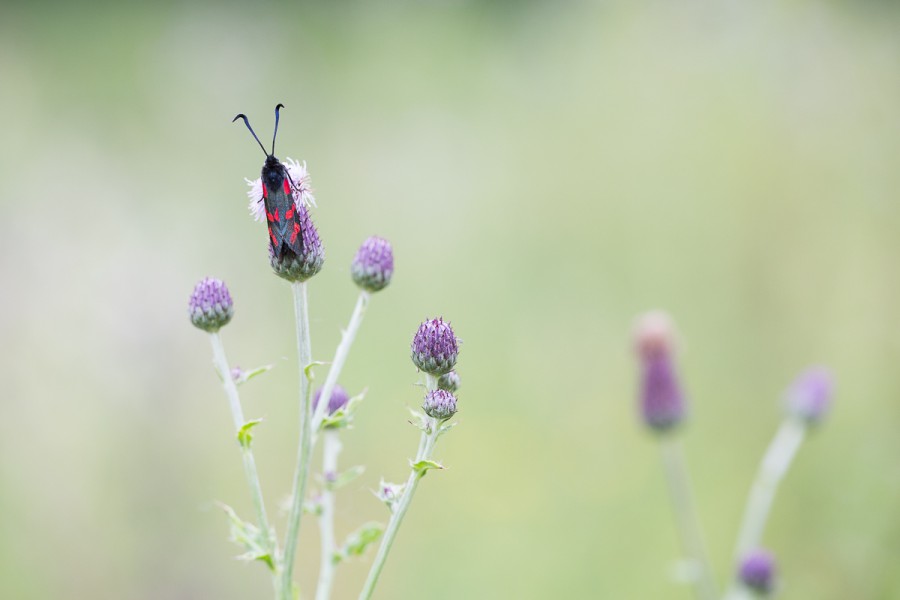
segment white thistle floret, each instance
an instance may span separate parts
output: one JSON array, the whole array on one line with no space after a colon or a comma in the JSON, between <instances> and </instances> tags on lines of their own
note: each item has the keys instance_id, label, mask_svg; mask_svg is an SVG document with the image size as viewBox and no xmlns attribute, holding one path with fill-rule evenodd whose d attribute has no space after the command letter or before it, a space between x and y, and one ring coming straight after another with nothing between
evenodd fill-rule
<instances>
[{"instance_id":1,"label":"white thistle floret","mask_svg":"<svg viewBox=\"0 0 900 600\"><path fill-rule=\"evenodd\" d=\"M311 179L305 161L301 163L288 157L283 163L294 185L292 189L294 202L298 209L302 206L311 207L317 207L311 184ZM266 221L261 178L251 180L244 178L250 188L247 193L249 200L249 212L256 222Z\"/></svg>"}]
</instances>

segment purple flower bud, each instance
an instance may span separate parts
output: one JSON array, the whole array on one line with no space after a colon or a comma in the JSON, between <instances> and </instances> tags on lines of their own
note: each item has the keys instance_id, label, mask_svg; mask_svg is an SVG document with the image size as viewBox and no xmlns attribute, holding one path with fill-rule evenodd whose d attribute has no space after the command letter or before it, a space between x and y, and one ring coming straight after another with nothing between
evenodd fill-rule
<instances>
[{"instance_id":1,"label":"purple flower bud","mask_svg":"<svg viewBox=\"0 0 900 600\"><path fill-rule=\"evenodd\" d=\"M376 236L371 236L360 247L351 265L351 274L354 282L360 287L370 292L376 292L386 287L390 282L394 267L394 262L391 244L386 240Z\"/></svg>"},{"instance_id":2,"label":"purple flower bud","mask_svg":"<svg viewBox=\"0 0 900 600\"><path fill-rule=\"evenodd\" d=\"M441 389L431 391L426 394L422 408L430 416L439 420L445 420L451 418L457 411L457 400L452 393Z\"/></svg>"},{"instance_id":3,"label":"purple flower bud","mask_svg":"<svg viewBox=\"0 0 900 600\"><path fill-rule=\"evenodd\" d=\"M786 406L788 413L803 420L809 424L817 423L822 419L830 407L834 388L833 379L830 372L822 367L810 367L797 377L786 393Z\"/></svg>"},{"instance_id":4,"label":"purple flower bud","mask_svg":"<svg viewBox=\"0 0 900 600\"><path fill-rule=\"evenodd\" d=\"M460 385L460 378L455 370L440 376L438 380L438 388L453 393L457 391Z\"/></svg>"},{"instance_id":5,"label":"purple flower bud","mask_svg":"<svg viewBox=\"0 0 900 600\"><path fill-rule=\"evenodd\" d=\"M322 268L325 258L324 250L317 230L304 203L294 205L301 225L300 234L303 244L303 253L298 255L288 249L281 257L276 257L270 243L269 248L270 263L275 274L291 282L300 282L305 281L318 273Z\"/></svg>"},{"instance_id":6,"label":"purple flower bud","mask_svg":"<svg viewBox=\"0 0 900 600\"><path fill-rule=\"evenodd\" d=\"M763 594L769 594L773 589L776 569L773 556L768 552L761 549L757 549L747 553L742 559L739 568L739 576L741 581L748 587L758 593Z\"/></svg>"},{"instance_id":7,"label":"purple flower bud","mask_svg":"<svg viewBox=\"0 0 900 600\"><path fill-rule=\"evenodd\" d=\"M212 278L205 278L196 284L189 301L189 315L192 323L197 327L211 333L217 331L231 320L234 311L233 303L228 290L223 281Z\"/></svg>"},{"instance_id":8,"label":"purple flower bud","mask_svg":"<svg viewBox=\"0 0 900 600\"><path fill-rule=\"evenodd\" d=\"M331 415L347 405L349 401L349 396L342 386L335 384L328 402L327 414ZM315 392L313 400L313 410L315 410L319 403L323 388L319 388Z\"/></svg>"},{"instance_id":9,"label":"purple flower bud","mask_svg":"<svg viewBox=\"0 0 900 600\"><path fill-rule=\"evenodd\" d=\"M449 323L444 322L442 318L423 321L414 337L411 346L411 356L414 363L420 370L435 376L439 376L451 371L456 362L459 351L457 339Z\"/></svg>"},{"instance_id":10,"label":"purple flower bud","mask_svg":"<svg viewBox=\"0 0 900 600\"><path fill-rule=\"evenodd\" d=\"M660 312L651 312L640 318L635 330L635 345L640 365L640 387L639 394L641 415L647 426L659 432L667 431L678 425L684 419L686 412L686 403L678 380L673 358L673 327L668 316Z\"/></svg>"}]
</instances>

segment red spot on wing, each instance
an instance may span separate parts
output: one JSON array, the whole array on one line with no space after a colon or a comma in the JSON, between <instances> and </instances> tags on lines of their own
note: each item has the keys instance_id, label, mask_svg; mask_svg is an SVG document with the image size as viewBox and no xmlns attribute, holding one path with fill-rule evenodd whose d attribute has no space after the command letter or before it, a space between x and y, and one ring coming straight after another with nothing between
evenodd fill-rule
<instances>
[{"instance_id":1,"label":"red spot on wing","mask_svg":"<svg viewBox=\"0 0 900 600\"><path fill-rule=\"evenodd\" d=\"M270 237L272 243L275 248L278 244L277 240L272 231L271 226L269 226L268 230Z\"/></svg>"},{"instance_id":2,"label":"red spot on wing","mask_svg":"<svg viewBox=\"0 0 900 600\"><path fill-rule=\"evenodd\" d=\"M293 226L293 230L289 243L293 245L296 241L301 228L299 224L300 223L294 222Z\"/></svg>"},{"instance_id":3,"label":"red spot on wing","mask_svg":"<svg viewBox=\"0 0 900 600\"><path fill-rule=\"evenodd\" d=\"M277 206L275 210L273 216L274 220L278 221L279 219L278 209Z\"/></svg>"},{"instance_id":4,"label":"red spot on wing","mask_svg":"<svg viewBox=\"0 0 900 600\"><path fill-rule=\"evenodd\" d=\"M264 183L262 183L262 190L263 198L266 199L268 198L268 192L266 187Z\"/></svg>"},{"instance_id":5,"label":"red spot on wing","mask_svg":"<svg viewBox=\"0 0 900 600\"><path fill-rule=\"evenodd\" d=\"M275 218L270 212L266 211L266 216L268 221L270 222L274 222Z\"/></svg>"},{"instance_id":6,"label":"red spot on wing","mask_svg":"<svg viewBox=\"0 0 900 600\"><path fill-rule=\"evenodd\" d=\"M287 178L283 179L284 193L287 195L291 195L291 191L289 183Z\"/></svg>"},{"instance_id":7,"label":"red spot on wing","mask_svg":"<svg viewBox=\"0 0 900 600\"><path fill-rule=\"evenodd\" d=\"M293 218L294 214L294 209L292 205L285 214L285 219L289 220Z\"/></svg>"}]
</instances>

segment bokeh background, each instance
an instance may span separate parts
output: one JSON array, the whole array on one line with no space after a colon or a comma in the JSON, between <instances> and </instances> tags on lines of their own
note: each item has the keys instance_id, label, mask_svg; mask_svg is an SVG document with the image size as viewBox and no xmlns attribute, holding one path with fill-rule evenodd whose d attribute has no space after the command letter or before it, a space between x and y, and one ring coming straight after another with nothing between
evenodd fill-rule
<instances>
[{"instance_id":1,"label":"bokeh background","mask_svg":"<svg viewBox=\"0 0 900 600\"><path fill-rule=\"evenodd\" d=\"M731 551L752 474L780 419L780 393L810 363L830 366L840 386L833 414L803 447L781 490L764 540L781 561L784 599L900 598L900 315L900 11L892 2L756 2L611 3L339 2L324 4L41 3L0 5L0 382L0 595L4 598L266 598L270 584L262 566L239 563L216 499L251 514L226 404L211 367L209 343L186 319L187 298L196 280L210 274L228 281L237 313L223 334L230 360L245 367L273 363L273 371L241 388L247 416L265 418L254 442L271 513L288 492L296 438L295 363L290 289L267 268L265 231L247 216L244 177L257 177L263 156L234 114L245 111L263 139L270 138L274 103L285 103L277 154L308 161L320 207L313 212L328 252L325 270L310 283L314 355L328 361L355 301L347 267L360 241L374 233L392 239L396 253L396 281L373 301L341 383L370 392L353 429L344 435L343 465L366 463L368 472L339 496L338 535L387 513L370 492L381 477L401 481L418 439L406 412L421 401L407 347L418 322L431 315L449 318L463 339L459 426L439 444L437 456L450 468L423 481L375 594L381 598L691 598L671 576L679 550L654 440L636 420L630 332L635 314L657 306L671 312L681 332L680 366L693 406L684 441L709 547L720 582L731 572ZM298 575L309 589L318 561L316 526L306 520ZM355 598L372 556L342 566L336 597Z\"/></svg>"}]
</instances>

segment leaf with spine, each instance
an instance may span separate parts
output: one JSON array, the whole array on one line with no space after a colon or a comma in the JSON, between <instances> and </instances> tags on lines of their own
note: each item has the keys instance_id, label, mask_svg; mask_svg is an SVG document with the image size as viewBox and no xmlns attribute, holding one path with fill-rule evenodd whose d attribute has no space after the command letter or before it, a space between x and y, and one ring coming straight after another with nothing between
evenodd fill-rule
<instances>
[{"instance_id":1,"label":"leaf with spine","mask_svg":"<svg viewBox=\"0 0 900 600\"><path fill-rule=\"evenodd\" d=\"M314 379L313 368L315 367L324 365L329 363L321 361L311 361L304 369L304 375L309 382L312 382Z\"/></svg>"},{"instance_id":2,"label":"leaf with spine","mask_svg":"<svg viewBox=\"0 0 900 600\"><path fill-rule=\"evenodd\" d=\"M243 373L236 381L236 384L239 385L245 383L251 379L260 375L267 372L273 368L273 365L265 365Z\"/></svg>"},{"instance_id":3,"label":"leaf with spine","mask_svg":"<svg viewBox=\"0 0 900 600\"><path fill-rule=\"evenodd\" d=\"M356 410L364 398L367 390L363 390L361 393L349 399L347 404L330 415L325 415L320 426L321 429L327 428L336 429L348 427L351 423Z\"/></svg>"},{"instance_id":4,"label":"leaf with spine","mask_svg":"<svg viewBox=\"0 0 900 600\"><path fill-rule=\"evenodd\" d=\"M249 449L250 447L253 436L252 437L251 429L263 421L261 419L255 419L247 422L238 430L237 438L240 444L244 448Z\"/></svg>"},{"instance_id":5,"label":"leaf with spine","mask_svg":"<svg viewBox=\"0 0 900 600\"><path fill-rule=\"evenodd\" d=\"M381 536L384 530L384 526L376 522L368 522L349 535L340 549L335 552L333 556L333 561L335 564L351 556L361 556L369 545L377 541Z\"/></svg>"},{"instance_id":6,"label":"leaf with spine","mask_svg":"<svg viewBox=\"0 0 900 600\"><path fill-rule=\"evenodd\" d=\"M232 541L244 547L246 552L238 556L237 559L249 561L258 560L264 563L274 572L276 568L273 557L265 549L267 544L263 533L255 526L240 519L232 508L227 505L220 503L219 505L228 516L230 524L230 533Z\"/></svg>"},{"instance_id":7,"label":"leaf with spine","mask_svg":"<svg viewBox=\"0 0 900 600\"><path fill-rule=\"evenodd\" d=\"M425 433L430 433L430 418L425 414L410 408L408 409L414 419L408 422Z\"/></svg>"},{"instance_id":8,"label":"leaf with spine","mask_svg":"<svg viewBox=\"0 0 900 600\"><path fill-rule=\"evenodd\" d=\"M431 460L421 460L414 463L410 460L410 465L413 470L423 475L430 469L437 469L442 470L446 467L436 462Z\"/></svg>"},{"instance_id":9,"label":"leaf with spine","mask_svg":"<svg viewBox=\"0 0 900 600\"><path fill-rule=\"evenodd\" d=\"M458 420L454 422L445 424L440 426L438 433L439 436L444 434L452 428L458 425Z\"/></svg>"},{"instance_id":10,"label":"leaf with spine","mask_svg":"<svg viewBox=\"0 0 900 600\"><path fill-rule=\"evenodd\" d=\"M337 475L333 481L325 480L325 487L330 490L334 491L346 485L355 479L365 471L365 467L361 465L357 465L348 469Z\"/></svg>"}]
</instances>

